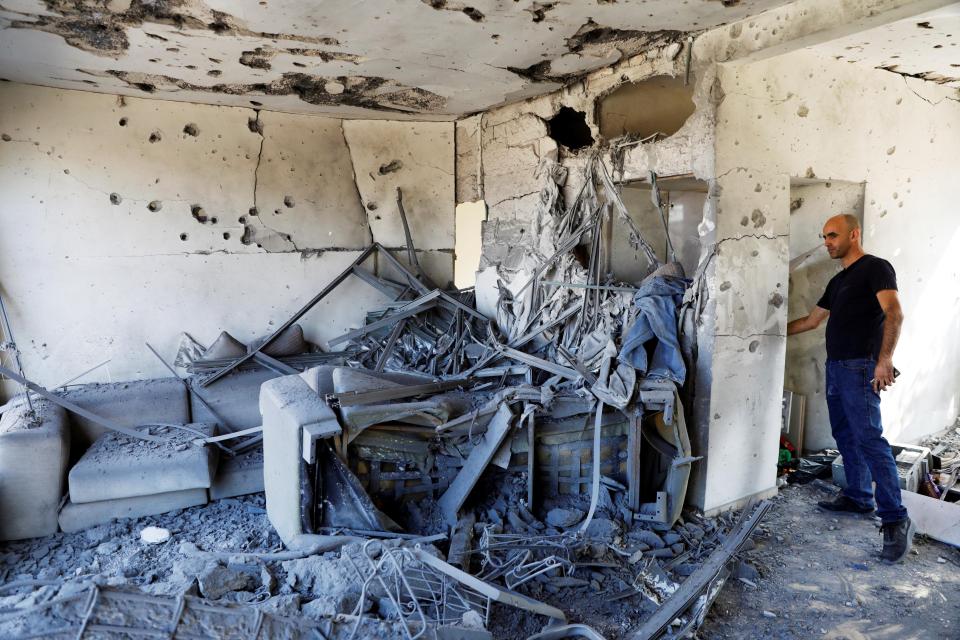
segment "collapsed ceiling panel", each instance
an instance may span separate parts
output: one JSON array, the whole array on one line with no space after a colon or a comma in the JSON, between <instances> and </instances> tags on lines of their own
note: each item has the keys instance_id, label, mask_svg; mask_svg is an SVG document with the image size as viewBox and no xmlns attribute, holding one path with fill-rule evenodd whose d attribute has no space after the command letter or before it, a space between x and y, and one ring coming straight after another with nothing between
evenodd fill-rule
<instances>
[{"instance_id":1,"label":"collapsed ceiling panel","mask_svg":"<svg viewBox=\"0 0 960 640\"><path fill-rule=\"evenodd\" d=\"M731 22L789 2L785 0L692 0L678 5L674 0L563 2L473 0L468 4L444 0L386 0L362 3L340 0L317 3L294 0L3 0L0 4L0 78L30 84L194 102L357 117L451 119L500 104L550 92L570 80L650 47L682 39L688 33Z\"/></svg>"},{"instance_id":2,"label":"collapsed ceiling panel","mask_svg":"<svg viewBox=\"0 0 960 640\"><path fill-rule=\"evenodd\" d=\"M960 2L949 6L827 42L813 48L817 51L842 61L865 65L953 87L960 88Z\"/></svg>"}]
</instances>

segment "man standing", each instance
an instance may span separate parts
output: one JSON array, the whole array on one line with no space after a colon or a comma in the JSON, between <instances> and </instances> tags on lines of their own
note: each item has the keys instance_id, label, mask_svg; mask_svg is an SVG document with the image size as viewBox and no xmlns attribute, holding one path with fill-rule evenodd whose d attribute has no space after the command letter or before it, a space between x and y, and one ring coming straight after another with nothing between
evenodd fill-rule
<instances>
[{"instance_id":1,"label":"man standing","mask_svg":"<svg viewBox=\"0 0 960 640\"><path fill-rule=\"evenodd\" d=\"M874 496L882 523L883 543L882 558L889 562L899 562L908 554L912 543L914 526L902 504L897 467L889 444L882 434L879 393L894 383L896 372L891 361L904 317L898 300L895 270L886 260L864 253L860 245L861 231L856 216L847 214L832 217L825 224L822 237L830 257L841 261L844 268L829 281L825 292L809 315L788 323L787 334L791 335L814 329L829 316L826 332L826 397L833 436L842 457L847 486L835 500L819 502L819 506L830 511L868 513L874 510ZM871 476L876 485L875 496L871 486Z\"/></svg>"}]
</instances>

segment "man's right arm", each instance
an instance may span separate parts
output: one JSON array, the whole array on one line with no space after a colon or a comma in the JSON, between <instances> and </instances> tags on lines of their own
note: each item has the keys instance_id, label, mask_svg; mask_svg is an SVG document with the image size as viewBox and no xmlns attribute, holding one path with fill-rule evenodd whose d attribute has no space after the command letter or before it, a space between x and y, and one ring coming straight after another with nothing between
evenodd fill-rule
<instances>
[{"instance_id":1,"label":"man's right arm","mask_svg":"<svg viewBox=\"0 0 960 640\"><path fill-rule=\"evenodd\" d=\"M814 306L813 310L806 316L795 320L788 323L787 330L787 336L808 331L817 328L829 315L829 311L819 306Z\"/></svg>"}]
</instances>

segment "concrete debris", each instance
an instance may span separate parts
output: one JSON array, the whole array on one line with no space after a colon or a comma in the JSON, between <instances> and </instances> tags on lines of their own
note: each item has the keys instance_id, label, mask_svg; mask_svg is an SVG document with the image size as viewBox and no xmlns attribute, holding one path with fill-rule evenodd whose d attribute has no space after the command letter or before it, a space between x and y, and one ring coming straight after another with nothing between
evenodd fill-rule
<instances>
[{"instance_id":1,"label":"concrete debris","mask_svg":"<svg viewBox=\"0 0 960 640\"><path fill-rule=\"evenodd\" d=\"M690 631L701 624L715 585L731 573L726 564L762 515L762 508L737 521L734 513L708 519L682 512L693 458L680 395L690 338L678 329L688 282L678 264L662 264L631 220L601 161L587 161L584 187L568 207L562 201L563 172L554 164L541 167L540 209L531 230L533 249L490 265L476 290L446 290L429 281L420 268L398 190L397 197L407 245L406 264L381 244L373 244L275 331L247 346L224 331L207 349L184 333L175 363L189 375L169 380L170 402L187 406L184 417L147 428L133 416L99 423L112 431L71 456L80 461L69 474L71 499L60 515L64 533L48 548L22 542L10 547L17 576L45 580L54 571L66 578L31 595L20 588L0 600L10 617L0 617L0 635L54 614L69 620L68 602L87 596L94 612L132 600L147 608L167 606L169 595L208 612L211 621L235 604L262 624L286 625L287 615L324 628L324 637L397 637L520 637L536 633L545 616L551 623L538 637L561 637L550 630L572 618L588 624L568 627L578 637L619 637L669 613ZM388 299L358 327L328 341L342 351L325 352L307 342L297 321L352 277ZM609 270L610 237L618 224L648 266L642 282L620 282ZM106 590L109 585L140 588L136 598ZM742 564L732 574L750 582L760 578ZM53 605L40 616L33 607L40 597ZM79 412L59 396L40 390L69 411ZM122 542L129 531L139 532L136 548ZM102 401L97 408L110 414L119 400ZM210 415L210 424L190 424L190 416ZM397 170L397 161L381 166L383 176ZM153 514L134 522L110 518ZM149 385L128 392L150 394Z\"/></svg>"},{"instance_id":2,"label":"concrete debris","mask_svg":"<svg viewBox=\"0 0 960 640\"><path fill-rule=\"evenodd\" d=\"M171 533L168 529L150 526L141 530L140 535L140 539L147 544L157 544L168 541L171 537Z\"/></svg>"},{"instance_id":3,"label":"concrete debris","mask_svg":"<svg viewBox=\"0 0 960 640\"><path fill-rule=\"evenodd\" d=\"M546 516L546 523L551 526L560 529L566 529L580 522L583 518L584 512L578 509L562 508L554 508L549 511Z\"/></svg>"}]
</instances>

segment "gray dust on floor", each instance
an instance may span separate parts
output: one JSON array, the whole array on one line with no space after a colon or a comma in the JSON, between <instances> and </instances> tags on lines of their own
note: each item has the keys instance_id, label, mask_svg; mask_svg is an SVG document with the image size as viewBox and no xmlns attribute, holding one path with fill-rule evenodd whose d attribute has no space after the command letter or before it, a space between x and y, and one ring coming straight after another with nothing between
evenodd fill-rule
<instances>
[{"instance_id":1,"label":"gray dust on floor","mask_svg":"<svg viewBox=\"0 0 960 640\"><path fill-rule=\"evenodd\" d=\"M887 565L878 558L882 541L878 518L830 513L816 508L816 501L831 497L837 488L818 481L808 485L790 485L781 490L753 538L753 548L741 554L760 574L751 574L749 569L724 587L697 637L703 640L794 640L817 638L828 640L925 640L960 638L960 550L917 535L910 556L900 565Z\"/></svg>"}]
</instances>

